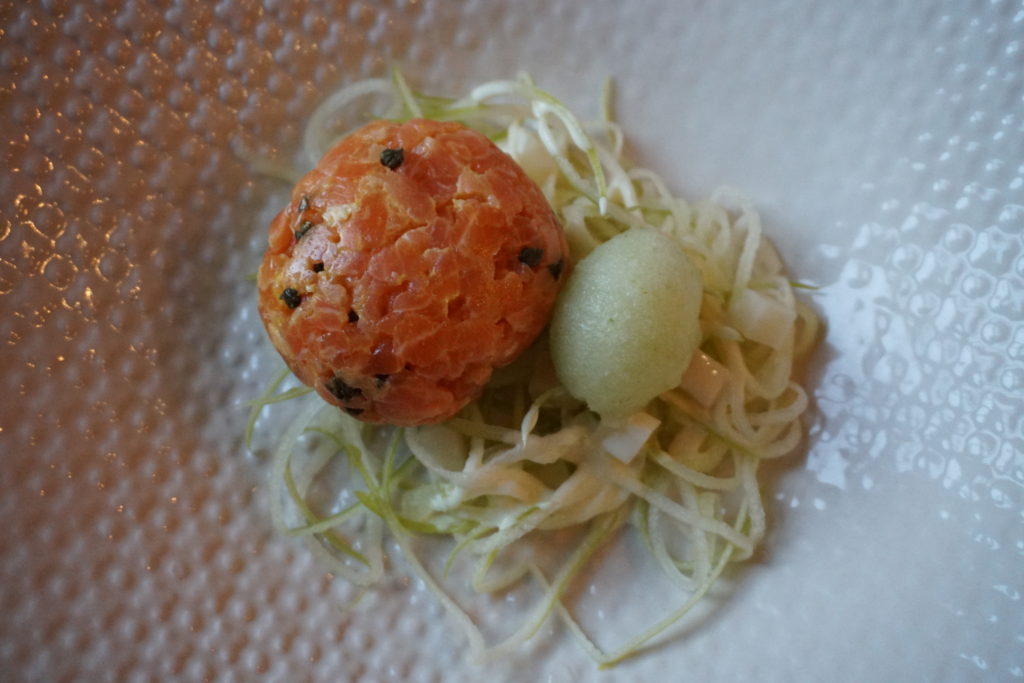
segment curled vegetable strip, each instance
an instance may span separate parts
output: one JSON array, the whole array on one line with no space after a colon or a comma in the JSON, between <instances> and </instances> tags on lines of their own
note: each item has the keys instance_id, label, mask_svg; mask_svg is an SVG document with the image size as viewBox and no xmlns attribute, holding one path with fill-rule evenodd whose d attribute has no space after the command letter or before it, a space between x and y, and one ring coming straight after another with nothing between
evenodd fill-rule
<instances>
[{"instance_id":1,"label":"curled vegetable strip","mask_svg":"<svg viewBox=\"0 0 1024 683\"><path fill-rule=\"evenodd\" d=\"M314 427L319 418L330 411L318 402L308 401L299 417L294 420L282 437L280 444L273 457L271 511L273 523L282 532L306 537L315 553L330 564L336 572L356 585L365 586L375 584L383 575L382 525L380 519L363 514L363 528L359 530L360 544L366 552L360 552L340 536L337 530L350 514L336 515L332 524L324 525L325 520L312 511L306 501L306 494L317 473L335 454L331 452L321 452L310 455L304 459L304 473L297 482L293 473L292 458L301 436ZM353 568L350 563L339 559L333 552L355 559L364 569ZM284 506L286 502L292 502L290 510ZM293 522L296 512L300 517L298 522Z\"/></svg>"},{"instance_id":2,"label":"curled vegetable strip","mask_svg":"<svg viewBox=\"0 0 1024 683\"><path fill-rule=\"evenodd\" d=\"M674 238L700 270L704 294L700 317L702 336L699 356L707 368L686 374L678 386L653 400L638 417L655 431L645 442L612 456L602 446L624 426L605 422L556 383L543 339L493 380L480 398L444 424L402 430L362 424L296 389L280 391L284 373L253 403L246 441L260 411L287 399L305 402L303 412L283 433L273 461L272 515L279 529L312 542L332 570L361 586L372 584L383 575L385 531L394 538L414 574L421 578L464 632L471 655L482 662L507 654L529 640L553 612L559 615L584 650L605 667L638 653L687 614L732 562L751 557L766 531L766 517L756 476L761 461L791 453L802 437L800 417L809 404L805 390L792 380L795 361L813 347L819 323L810 308L796 300L774 248L763 239L760 218L748 200L735 190L721 188L708 200L691 203L673 194L663 178L624 159L622 130L612 120L606 90L600 120L585 123L527 76L481 84L459 99L425 96L412 90L397 70L390 78L357 82L328 97L312 116L304 136L305 151L314 164L335 138L364 122L366 102L373 100L376 115L456 120L482 131L500 144L540 186L564 225L574 260L632 226L651 226ZM678 605L645 631L608 650L598 645L575 619L565 592L599 547L626 526L638 532L678 598ZM447 585L450 568L465 562L475 590L489 592L533 580L543 593L517 628L489 639L455 598L459 587ZM577 529L578 542L557 567L542 567L529 551L544 546L550 532ZM434 538L448 558L440 570L415 554L426 538ZM330 477L340 462L349 477L340 483ZM312 494L331 488L333 499Z\"/></svg>"},{"instance_id":3,"label":"curled vegetable strip","mask_svg":"<svg viewBox=\"0 0 1024 683\"><path fill-rule=\"evenodd\" d=\"M340 136L336 123L336 118L357 100L372 95L385 96L391 103L386 111L393 112L400 100L395 91L395 83L386 79L366 79L332 94L314 110L305 128L304 147L309 165L314 165L319 161L323 154Z\"/></svg>"}]
</instances>

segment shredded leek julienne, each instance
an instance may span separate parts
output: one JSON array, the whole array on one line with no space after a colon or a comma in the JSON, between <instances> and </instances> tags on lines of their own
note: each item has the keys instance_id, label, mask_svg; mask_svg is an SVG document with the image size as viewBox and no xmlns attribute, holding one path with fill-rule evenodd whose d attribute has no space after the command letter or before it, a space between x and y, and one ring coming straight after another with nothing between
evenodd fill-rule
<instances>
[{"instance_id":1,"label":"shredded leek julienne","mask_svg":"<svg viewBox=\"0 0 1024 683\"><path fill-rule=\"evenodd\" d=\"M454 418L440 425L401 429L362 424L299 388L281 392L282 375L253 406L246 439L263 407L290 398L304 402L303 412L281 437L273 464L273 517L284 532L302 537L341 575L361 586L371 585L384 575L384 537L394 538L412 568L464 630L473 657L481 661L509 652L531 637L554 611L597 663L608 666L634 654L684 616L730 563L750 558L765 533L765 515L756 478L761 461L790 453L802 437L800 417L807 405L806 393L792 378L794 361L812 347L818 324L813 312L796 300L774 248L762 238L759 215L740 193L726 188L693 205L671 193L662 178L622 159L622 131L608 116L586 125L528 77L483 83L458 100L414 93L396 71L391 78L357 82L330 96L310 119L303 143L313 165L340 134L372 115L401 119L417 116L458 121L488 134L537 182L564 225L574 261L631 226L652 226L675 238L700 270L704 289L700 318L702 343L679 386L652 400L645 411L625 421L605 422L557 384L543 338L510 367L498 371L482 396ZM653 559L679 591L679 606L641 634L610 650L595 644L563 598L568 587L598 548L627 525L641 535ZM487 644L481 630L444 585L448 570L457 562L473 562L473 589L496 592L532 580L545 592L520 627L497 644ZM566 527L580 530L578 544L555 571L546 573L531 555L514 551ZM413 540L427 535L449 540L449 556L442 572L429 571L414 551Z\"/></svg>"}]
</instances>

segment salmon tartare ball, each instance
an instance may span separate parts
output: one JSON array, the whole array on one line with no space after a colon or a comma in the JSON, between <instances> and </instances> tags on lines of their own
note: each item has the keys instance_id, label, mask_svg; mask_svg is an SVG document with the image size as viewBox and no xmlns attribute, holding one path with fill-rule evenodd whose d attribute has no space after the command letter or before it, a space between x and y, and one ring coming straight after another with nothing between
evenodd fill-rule
<instances>
[{"instance_id":1,"label":"salmon tartare ball","mask_svg":"<svg viewBox=\"0 0 1024 683\"><path fill-rule=\"evenodd\" d=\"M294 188L289 204L271 222L267 248L258 274L259 312L271 340L294 374L329 402L365 421L401 425L432 424L451 417L479 394L495 369L511 362L527 348L548 324L558 291L569 270L568 251L562 228L539 188L511 158L481 134L458 123L415 119L402 123L376 120L340 140Z\"/></svg>"}]
</instances>

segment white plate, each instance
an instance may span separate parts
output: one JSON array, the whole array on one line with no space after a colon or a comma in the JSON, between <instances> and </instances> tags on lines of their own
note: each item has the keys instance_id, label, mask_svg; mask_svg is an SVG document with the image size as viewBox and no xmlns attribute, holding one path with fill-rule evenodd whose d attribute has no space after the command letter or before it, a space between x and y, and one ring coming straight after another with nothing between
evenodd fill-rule
<instances>
[{"instance_id":1,"label":"white plate","mask_svg":"<svg viewBox=\"0 0 1024 683\"><path fill-rule=\"evenodd\" d=\"M3 339L0 409L0 669L7 680L479 680L637 680L1009 680L1024 678L1024 15L1020 3L669 2L446 2L440 0L334 3L47 2L26 4L0 0L0 134L5 171L0 177L0 317ZM263 227L285 190L253 173L232 154L232 141L290 161L305 117L325 92L361 76L381 73L393 61L421 88L456 94L472 83L524 70L582 112L593 112L603 78L615 79L618 111L637 159L667 175L676 191L696 199L722 183L743 188L757 203L795 278L822 286L809 296L829 328L809 379L817 407L808 450L765 480L773 531L759 560L736 572L706 615L666 645L610 672L597 672L560 629L547 628L535 648L489 671L465 663L461 643L425 590L396 579L343 615L336 607L351 591L328 578L303 546L270 532L261 463L241 446L245 400L260 391L275 361L254 314L249 274L259 259ZM598 585L651 598L620 554L608 560L616 576Z\"/></svg>"}]
</instances>

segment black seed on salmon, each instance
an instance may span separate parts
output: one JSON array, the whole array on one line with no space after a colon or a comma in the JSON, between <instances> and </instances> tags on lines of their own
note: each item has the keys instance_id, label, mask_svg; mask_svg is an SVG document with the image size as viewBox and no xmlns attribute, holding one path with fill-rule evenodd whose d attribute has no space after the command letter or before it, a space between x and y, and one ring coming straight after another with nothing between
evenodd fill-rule
<instances>
[{"instance_id":1,"label":"black seed on salmon","mask_svg":"<svg viewBox=\"0 0 1024 683\"><path fill-rule=\"evenodd\" d=\"M343 402L347 402L355 398L359 398L363 396L362 390L346 383L342 378L336 376L324 384L324 388L332 395Z\"/></svg>"},{"instance_id":2,"label":"black seed on salmon","mask_svg":"<svg viewBox=\"0 0 1024 683\"><path fill-rule=\"evenodd\" d=\"M320 262L316 262L312 264L312 271L316 273L322 272L324 269L324 264L321 260Z\"/></svg>"},{"instance_id":3,"label":"black seed on salmon","mask_svg":"<svg viewBox=\"0 0 1024 683\"><path fill-rule=\"evenodd\" d=\"M518 260L522 263L531 268L533 268L540 264L543 257L543 249L532 247L523 247L519 253Z\"/></svg>"},{"instance_id":4,"label":"black seed on salmon","mask_svg":"<svg viewBox=\"0 0 1024 683\"><path fill-rule=\"evenodd\" d=\"M380 160L381 164L390 169L393 170L397 169L404 162L404 148L399 148L395 149L389 148L385 148L380 155Z\"/></svg>"},{"instance_id":5,"label":"black seed on salmon","mask_svg":"<svg viewBox=\"0 0 1024 683\"><path fill-rule=\"evenodd\" d=\"M564 265L564 259L560 259L555 263L551 264L547 267L553 279L558 280L563 269Z\"/></svg>"},{"instance_id":6,"label":"black seed on salmon","mask_svg":"<svg viewBox=\"0 0 1024 683\"><path fill-rule=\"evenodd\" d=\"M353 310L348 311L348 321L352 323L358 322L360 318L358 314Z\"/></svg>"},{"instance_id":7,"label":"black seed on salmon","mask_svg":"<svg viewBox=\"0 0 1024 683\"><path fill-rule=\"evenodd\" d=\"M294 309L300 305L302 298L298 291L293 288L285 288L279 297L288 307Z\"/></svg>"}]
</instances>

